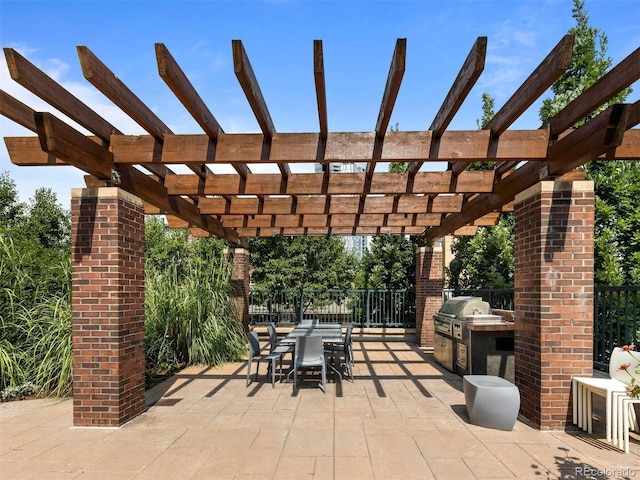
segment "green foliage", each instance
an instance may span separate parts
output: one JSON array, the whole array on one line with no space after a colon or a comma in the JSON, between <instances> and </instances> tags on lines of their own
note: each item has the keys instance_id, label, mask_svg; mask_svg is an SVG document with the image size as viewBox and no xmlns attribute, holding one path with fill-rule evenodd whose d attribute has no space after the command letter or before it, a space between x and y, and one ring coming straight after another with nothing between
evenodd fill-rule
<instances>
[{"instance_id":1,"label":"green foliage","mask_svg":"<svg viewBox=\"0 0 640 480\"><path fill-rule=\"evenodd\" d=\"M208 263L219 260L225 247L224 241L216 238L190 238L188 229L169 229L161 218L154 216L148 216L145 220L145 258L147 267L163 270L176 267L178 275L183 275L187 266L195 262Z\"/></svg>"},{"instance_id":2,"label":"green foliage","mask_svg":"<svg viewBox=\"0 0 640 480\"><path fill-rule=\"evenodd\" d=\"M474 237L456 237L452 244L452 251L455 257L447 269L447 276L449 280L449 288L458 289L493 288L504 288L513 287L514 263L513 216L504 214L500 218L499 224L493 227L480 227Z\"/></svg>"},{"instance_id":3,"label":"green foliage","mask_svg":"<svg viewBox=\"0 0 640 480\"><path fill-rule=\"evenodd\" d=\"M485 129L494 116L495 114L494 107L495 103L495 99L486 92L482 94L482 110L483 114L481 119L477 119L476 122L479 130Z\"/></svg>"},{"instance_id":4,"label":"green foliage","mask_svg":"<svg viewBox=\"0 0 640 480\"><path fill-rule=\"evenodd\" d=\"M544 124L604 75L612 64L612 59L606 55L608 39L606 35L597 28L590 26L588 15L584 8L585 0L573 0L572 16L576 22L575 26L570 29L567 33L575 36L572 59L569 66L562 76L551 86L553 97L544 99L540 112L540 118ZM620 103L631 93L631 89L627 88L607 103L579 122L576 126L581 125L614 103Z\"/></svg>"},{"instance_id":5,"label":"green foliage","mask_svg":"<svg viewBox=\"0 0 640 480\"><path fill-rule=\"evenodd\" d=\"M595 259L595 280L597 284L616 286L617 285L640 285L640 162L614 161L616 162L590 162L588 170L588 178L594 180L596 192Z\"/></svg>"},{"instance_id":6,"label":"green foliage","mask_svg":"<svg viewBox=\"0 0 640 480\"><path fill-rule=\"evenodd\" d=\"M0 176L0 398L5 401L33 394L63 396L70 395L72 383L72 340L70 240L70 215L58 205L55 194L50 189L38 189L28 206L19 202L15 184L6 173ZM217 364L221 362L241 359L245 351L244 331L230 298L230 267L222 257L223 241L205 238L190 240L186 231L169 231L159 219L149 219L146 226L147 283L146 287L147 315L147 367L149 372L172 371L177 364L196 363Z\"/></svg>"},{"instance_id":7,"label":"green foliage","mask_svg":"<svg viewBox=\"0 0 640 480\"><path fill-rule=\"evenodd\" d=\"M15 183L10 177L8 172L0 173L0 231L10 228L23 219L24 213L26 206L18 201L18 191Z\"/></svg>"},{"instance_id":8,"label":"green foliage","mask_svg":"<svg viewBox=\"0 0 640 480\"><path fill-rule=\"evenodd\" d=\"M377 236L372 239L369 251L365 253L361 261L361 266L356 279L356 288L363 289L412 289L415 284L415 251L416 247L414 242L401 236L389 236Z\"/></svg>"},{"instance_id":9,"label":"green foliage","mask_svg":"<svg viewBox=\"0 0 640 480\"><path fill-rule=\"evenodd\" d=\"M640 224L640 207L638 162L608 161L595 161L586 165L588 178L594 180L596 195L595 222L595 280L597 284L611 285L636 284L640 282L640 242L638 235ZM607 56L607 36L598 29L588 25L588 16L584 8L585 0L574 0L573 17L576 21L576 25L568 31L575 36L573 56L569 67L562 76L552 86L553 98L544 100L540 113L541 121L546 122L604 75L612 64L611 58ZM574 125L575 128L585 123L612 104L621 103L631 92L631 88L627 88L594 112Z\"/></svg>"},{"instance_id":10,"label":"green foliage","mask_svg":"<svg viewBox=\"0 0 640 480\"><path fill-rule=\"evenodd\" d=\"M148 376L174 371L177 367L192 364L216 365L226 361L238 361L245 352L245 341L243 328L238 314L231 300L230 264L223 257L224 241L212 238L202 238L190 239L188 230L168 229L162 220L156 217L148 217L145 222L146 290L145 304L146 356Z\"/></svg>"},{"instance_id":11,"label":"green foliage","mask_svg":"<svg viewBox=\"0 0 640 480\"><path fill-rule=\"evenodd\" d=\"M0 235L0 277L5 281L0 291L1 304L0 313L0 389L11 387L17 388L26 382L32 382L41 394L63 396L67 395L71 392L72 370L71 316L70 297L70 262L69 256L59 264L47 266L50 271L43 269L35 273L57 277L57 290L52 290L49 282L39 282L37 277L31 277L29 272L23 267L27 263L21 258L27 256L21 249L24 245L17 245L6 235Z\"/></svg>"},{"instance_id":12,"label":"green foliage","mask_svg":"<svg viewBox=\"0 0 640 480\"><path fill-rule=\"evenodd\" d=\"M252 279L257 288L268 289L310 289L349 288L354 278L358 263L356 258L351 254L345 252L343 240L337 237L259 237L250 239L249 249L251 257Z\"/></svg>"},{"instance_id":13,"label":"green foliage","mask_svg":"<svg viewBox=\"0 0 640 480\"><path fill-rule=\"evenodd\" d=\"M189 265L186 274L180 275L176 266L163 270L152 268L147 271L146 284L147 293L145 301L146 325L146 357L147 369L151 375L171 371L178 366L193 364L216 365L226 361L237 361L241 359L245 351L244 331L237 312L231 302L230 265L218 258L216 263L206 267L202 262L196 261Z\"/></svg>"}]
</instances>

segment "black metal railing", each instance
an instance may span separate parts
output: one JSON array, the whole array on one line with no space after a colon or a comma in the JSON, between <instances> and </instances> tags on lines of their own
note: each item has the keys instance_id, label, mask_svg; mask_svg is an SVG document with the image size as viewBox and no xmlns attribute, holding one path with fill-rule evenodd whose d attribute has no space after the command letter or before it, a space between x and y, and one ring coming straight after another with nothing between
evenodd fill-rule
<instances>
[{"instance_id":1,"label":"black metal railing","mask_svg":"<svg viewBox=\"0 0 640 480\"><path fill-rule=\"evenodd\" d=\"M258 324L272 322L296 325L302 318L314 318L321 322L336 322L365 327L415 327L415 292L410 290L261 290L251 289L249 311L252 323ZM594 291L594 342L593 351L594 369L607 370L612 347L640 343L640 286L625 286L621 287L595 286ZM454 296L479 296L489 303L492 309L514 310L514 289L443 289L443 302Z\"/></svg>"},{"instance_id":2,"label":"black metal railing","mask_svg":"<svg viewBox=\"0 0 640 480\"><path fill-rule=\"evenodd\" d=\"M612 349L617 346L636 344L640 341L639 323L640 319L640 286L623 286L619 287L597 286L594 289L594 368L607 371Z\"/></svg>"},{"instance_id":3,"label":"black metal railing","mask_svg":"<svg viewBox=\"0 0 640 480\"><path fill-rule=\"evenodd\" d=\"M258 324L271 322L289 324L297 324L304 318L314 318L321 322L331 323L336 322L365 327L415 327L415 294L413 290L341 290L337 289L319 290L263 290L251 289L249 296L249 311L251 323Z\"/></svg>"}]
</instances>

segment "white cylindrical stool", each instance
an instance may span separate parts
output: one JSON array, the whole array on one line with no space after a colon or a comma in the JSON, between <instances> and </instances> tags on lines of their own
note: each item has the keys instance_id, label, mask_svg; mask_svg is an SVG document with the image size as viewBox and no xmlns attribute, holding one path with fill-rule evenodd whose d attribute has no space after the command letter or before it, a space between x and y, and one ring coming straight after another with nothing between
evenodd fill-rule
<instances>
[{"instance_id":1,"label":"white cylindrical stool","mask_svg":"<svg viewBox=\"0 0 640 480\"><path fill-rule=\"evenodd\" d=\"M520 397L518 388L510 382L498 376L478 375L467 375L462 378L467 412L471 423L488 428L508 431L513 429L520 407Z\"/></svg>"}]
</instances>

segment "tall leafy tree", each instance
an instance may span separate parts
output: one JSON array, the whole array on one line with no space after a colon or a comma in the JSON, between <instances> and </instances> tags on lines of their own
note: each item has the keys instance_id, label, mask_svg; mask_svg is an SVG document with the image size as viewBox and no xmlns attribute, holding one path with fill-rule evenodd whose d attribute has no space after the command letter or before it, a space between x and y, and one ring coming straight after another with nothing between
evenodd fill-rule
<instances>
[{"instance_id":1,"label":"tall leafy tree","mask_svg":"<svg viewBox=\"0 0 640 480\"><path fill-rule=\"evenodd\" d=\"M605 74L612 64L612 59L607 56L607 50L608 40L606 35L598 28L589 25L588 13L585 9L585 0L573 0L572 18L576 21L576 25L568 30L568 34L575 36L572 59L569 66L562 76L550 87L554 97L545 99L540 110L540 118L544 124ZM591 114L578 122L576 127L584 123L605 109L610 105L622 102L631 92L631 88L622 91L618 95Z\"/></svg>"},{"instance_id":2,"label":"tall leafy tree","mask_svg":"<svg viewBox=\"0 0 640 480\"><path fill-rule=\"evenodd\" d=\"M345 251L343 239L336 237L258 237L250 239L249 247L251 268L253 273L251 279L257 287L267 289L310 289L351 288L358 262L355 257Z\"/></svg>"},{"instance_id":3,"label":"tall leafy tree","mask_svg":"<svg viewBox=\"0 0 640 480\"><path fill-rule=\"evenodd\" d=\"M356 280L356 287L364 289L412 289L415 285L415 242L402 236L390 235L382 235L373 238L368 252L366 252L361 261L361 267Z\"/></svg>"},{"instance_id":4,"label":"tall leafy tree","mask_svg":"<svg viewBox=\"0 0 640 480\"><path fill-rule=\"evenodd\" d=\"M638 193L638 177L640 166L637 162L606 162L594 161L586 165L587 177L595 181L596 206L595 215L595 280L597 284L615 285L640 283L640 242L638 238L638 217L640 210L640 197ZM605 74L612 64L612 59L607 56L607 36L597 28L589 25L589 19L584 0L574 0L572 14L577 24L567 32L575 36L574 49L571 63L563 75L552 86L553 97L544 100L540 113L541 121L546 122ZM613 104L623 102L631 92L631 88L627 88L594 112L576 123L572 128L577 128Z\"/></svg>"},{"instance_id":5,"label":"tall leafy tree","mask_svg":"<svg viewBox=\"0 0 640 480\"><path fill-rule=\"evenodd\" d=\"M8 171L0 174L0 231L14 226L18 223L23 220L26 207L23 203L19 202L17 187L15 183L11 178Z\"/></svg>"},{"instance_id":6,"label":"tall leafy tree","mask_svg":"<svg viewBox=\"0 0 640 480\"><path fill-rule=\"evenodd\" d=\"M514 270L513 214L502 214L498 225L491 227L480 227L475 236L456 237L452 243L452 251L454 258L447 269L447 274L449 281L449 288L456 289L499 288L508 288L513 286Z\"/></svg>"},{"instance_id":7,"label":"tall leafy tree","mask_svg":"<svg viewBox=\"0 0 640 480\"><path fill-rule=\"evenodd\" d=\"M493 288L507 288L513 286L514 268L513 248L514 244L514 225L513 214L506 213L501 215L498 225L490 227L479 227L475 236L461 236L455 237L452 243L452 252L455 257L446 269L449 288L458 289ZM494 99L487 93L482 93L482 118L477 120L477 124L480 129L485 128L495 114L494 109ZM472 170L485 170L493 168L493 164L488 162L473 162L467 169Z\"/></svg>"}]
</instances>

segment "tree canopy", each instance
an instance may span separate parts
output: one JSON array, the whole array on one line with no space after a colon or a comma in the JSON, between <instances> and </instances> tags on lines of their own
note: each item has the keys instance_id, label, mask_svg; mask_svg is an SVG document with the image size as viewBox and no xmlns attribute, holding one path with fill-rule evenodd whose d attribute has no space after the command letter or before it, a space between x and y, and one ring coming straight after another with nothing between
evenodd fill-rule
<instances>
[{"instance_id":1,"label":"tree canopy","mask_svg":"<svg viewBox=\"0 0 640 480\"><path fill-rule=\"evenodd\" d=\"M338 237L278 237L259 237L250 239L249 245L250 261L252 272L251 279L256 287L267 289L309 289L350 288L354 279L358 263L357 258L344 250L344 241Z\"/></svg>"}]
</instances>

